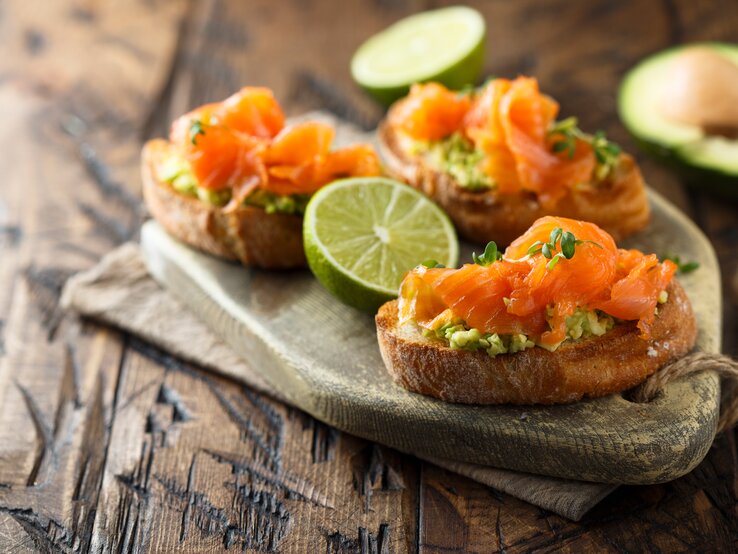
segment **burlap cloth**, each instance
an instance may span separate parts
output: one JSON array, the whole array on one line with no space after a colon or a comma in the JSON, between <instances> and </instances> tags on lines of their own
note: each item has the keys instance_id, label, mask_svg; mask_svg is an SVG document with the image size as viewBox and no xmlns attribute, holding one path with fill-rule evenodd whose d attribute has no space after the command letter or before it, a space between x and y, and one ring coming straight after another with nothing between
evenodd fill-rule
<instances>
[{"instance_id":1,"label":"burlap cloth","mask_svg":"<svg viewBox=\"0 0 738 554\"><path fill-rule=\"evenodd\" d=\"M184 360L239 381L280 401L285 401L282 395L268 384L257 370L251 367L208 329L197 317L157 284L148 274L138 244L127 243L108 254L93 268L70 278L63 291L61 306L129 332ZM612 485L564 480L478 465L424 457L428 461L573 520L577 520L602 499L617 487Z\"/></svg>"}]
</instances>

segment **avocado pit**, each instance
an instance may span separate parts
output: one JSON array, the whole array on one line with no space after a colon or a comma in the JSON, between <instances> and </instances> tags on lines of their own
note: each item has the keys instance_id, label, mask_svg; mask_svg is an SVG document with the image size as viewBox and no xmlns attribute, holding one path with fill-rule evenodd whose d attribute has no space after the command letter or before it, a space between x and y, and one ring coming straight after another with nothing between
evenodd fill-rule
<instances>
[{"instance_id":1,"label":"avocado pit","mask_svg":"<svg viewBox=\"0 0 738 554\"><path fill-rule=\"evenodd\" d=\"M713 49L701 46L686 48L673 60L669 79L665 86L663 102L661 108L664 117L680 123L699 127L707 135L718 135L730 138L738 138L738 65Z\"/></svg>"}]
</instances>

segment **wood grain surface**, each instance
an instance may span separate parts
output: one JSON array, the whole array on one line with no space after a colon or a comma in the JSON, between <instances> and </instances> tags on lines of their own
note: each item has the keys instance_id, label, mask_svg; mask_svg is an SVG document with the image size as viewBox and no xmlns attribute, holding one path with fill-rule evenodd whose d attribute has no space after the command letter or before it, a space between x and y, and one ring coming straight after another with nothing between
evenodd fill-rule
<instances>
[{"instance_id":1,"label":"wood grain surface","mask_svg":"<svg viewBox=\"0 0 738 554\"><path fill-rule=\"evenodd\" d=\"M270 85L292 115L313 108L325 108L368 129L382 114L351 82L347 66L352 52L365 37L410 12L441 4L411 0L331 1L131 0L127 2L84 0L3 0L0 4L0 163L0 496L0 552L218 552L224 549L291 552L447 552L610 551L726 552L736 550L738 475L735 430L720 436L703 463L687 476L665 485L621 488L576 524L441 469L331 429L250 390L180 362L135 339L60 313L57 296L67 275L90 266L114 246L136 235L144 214L139 201L138 158L142 140L165 133L170 118L198 103L219 99L246 83ZM634 148L614 114L616 88L622 73L643 55L681 41L708 39L738 41L738 5L734 2L692 2L685 0L598 2L470 1L484 12L490 25L486 70L497 75L534 74L562 104L562 114L578 114L584 128L602 129L633 152ZM683 188L677 176L644 159L641 164L649 182L687 212L711 238L721 263L724 288L724 350L738 354L738 299L730 286L738 266L738 208L734 204Z\"/></svg>"}]
</instances>

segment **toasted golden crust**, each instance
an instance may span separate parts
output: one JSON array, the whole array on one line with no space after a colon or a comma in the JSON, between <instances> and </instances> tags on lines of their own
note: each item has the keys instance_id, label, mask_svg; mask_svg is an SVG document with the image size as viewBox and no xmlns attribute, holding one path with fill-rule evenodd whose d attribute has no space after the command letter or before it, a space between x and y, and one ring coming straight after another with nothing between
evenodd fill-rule
<instances>
[{"instance_id":1,"label":"toasted golden crust","mask_svg":"<svg viewBox=\"0 0 738 554\"><path fill-rule=\"evenodd\" d=\"M472 242L483 243L493 240L502 245L506 245L525 232L536 219L545 215L553 215L594 222L618 240L646 227L651 217L642 175L632 157L624 154L612 178L597 186L585 185L571 189L552 206L542 207L533 193L523 191L504 195L491 191L472 192L460 187L451 176L432 167L424 157L407 151L396 129L389 125L389 117L380 126L378 132L380 150L388 173L420 190L433 199L446 211L454 222L460 234Z\"/></svg>"},{"instance_id":2,"label":"toasted golden crust","mask_svg":"<svg viewBox=\"0 0 738 554\"><path fill-rule=\"evenodd\" d=\"M180 240L207 253L231 260L240 260L244 265L272 269L283 269L301 267L306 264L302 238L302 216L282 214L268 214L261 208L249 206L225 209L176 192L169 184L159 181L156 177L155 167L158 161L170 151L170 145L166 140L156 139L145 143L142 154L142 174L144 199L151 215L171 234Z\"/></svg>"},{"instance_id":3,"label":"toasted golden crust","mask_svg":"<svg viewBox=\"0 0 738 554\"><path fill-rule=\"evenodd\" d=\"M398 327L397 300L389 302L381 307L376 317L377 331L382 357L393 379L408 390L452 402L483 404L556 404L572 402L585 398L602 396L628 389L640 383L665 364L686 354L694 347L697 333L696 323L689 300L680 284L674 280L668 288L669 296L667 303L659 306L659 313L653 326L652 339L641 339L635 322L620 323L603 336L565 342L553 353L537 346L522 352L491 357L482 351L455 350L441 344L438 340L424 337L413 323Z\"/></svg>"}]
</instances>

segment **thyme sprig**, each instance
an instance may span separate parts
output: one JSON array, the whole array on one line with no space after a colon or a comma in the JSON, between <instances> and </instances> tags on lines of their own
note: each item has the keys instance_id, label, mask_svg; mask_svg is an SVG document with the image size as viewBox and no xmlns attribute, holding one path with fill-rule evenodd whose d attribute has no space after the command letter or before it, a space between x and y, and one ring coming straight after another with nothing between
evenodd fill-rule
<instances>
[{"instance_id":1,"label":"thyme sprig","mask_svg":"<svg viewBox=\"0 0 738 554\"><path fill-rule=\"evenodd\" d=\"M205 135L205 125L200 119L195 119L191 121L189 133L190 138L192 145L197 145L197 137L201 135Z\"/></svg>"},{"instance_id":2,"label":"thyme sprig","mask_svg":"<svg viewBox=\"0 0 738 554\"><path fill-rule=\"evenodd\" d=\"M552 151L557 154L565 152L570 159L575 156L578 139L584 141L591 145L597 163L596 176L601 180L607 177L617 163L622 150L620 146L608 140L603 131L598 131L593 135L586 134L578 128L578 121L576 117L570 117L553 124L548 133L553 140Z\"/></svg>"},{"instance_id":3,"label":"thyme sprig","mask_svg":"<svg viewBox=\"0 0 738 554\"><path fill-rule=\"evenodd\" d=\"M552 270L561 259L571 259L574 255L576 251L576 246L588 243L596 246L602 249L602 245L593 241L577 239L574 234L568 231L564 231L560 226L551 231L548 242L537 241L530 246L527 253L530 256L540 253L546 258L550 260L546 266L548 270Z\"/></svg>"},{"instance_id":4,"label":"thyme sprig","mask_svg":"<svg viewBox=\"0 0 738 554\"><path fill-rule=\"evenodd\" d=\"M502 253L498 251L498 247L494 241L487 242L487 244L483 253L478 257L474 251L472 255L473 262L481 266L487 266L501 259L502 259Z\"/></svg>"}]
</instances>

